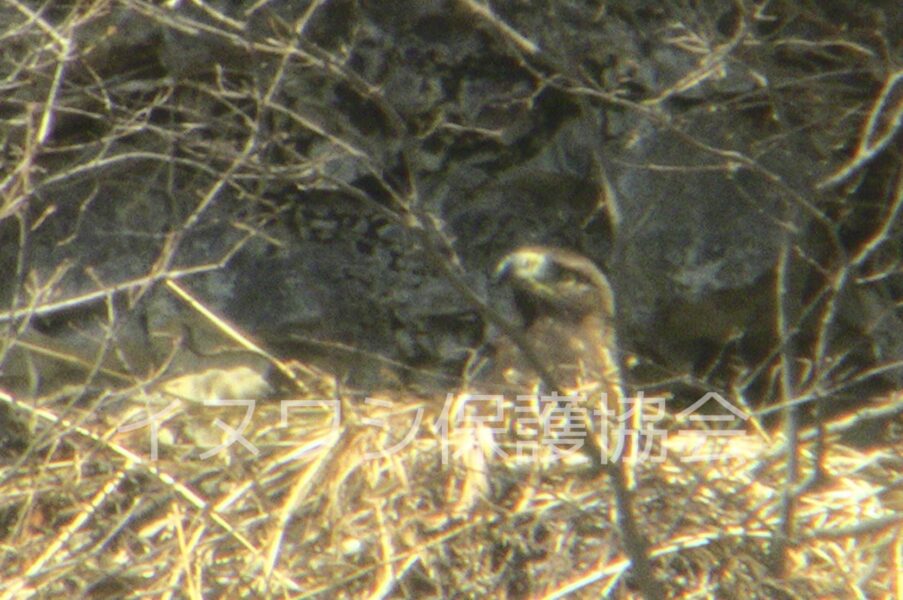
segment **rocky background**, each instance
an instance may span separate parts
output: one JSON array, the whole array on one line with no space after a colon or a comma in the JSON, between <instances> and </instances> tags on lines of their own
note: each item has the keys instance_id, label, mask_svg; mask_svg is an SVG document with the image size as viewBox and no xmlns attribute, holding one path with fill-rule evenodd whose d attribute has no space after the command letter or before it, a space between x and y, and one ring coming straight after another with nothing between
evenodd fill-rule
<instances>
[{"instance_id":1,"label":"rocky background","mask_svg":"<svg viewBox=\"0 0 903 600\"><path fill-rule=\"evenodd\" d=\"M848 408L877 390L899 386L903 359L900 128L903 111L903 15L898 2L768 2L502 1L150 2L0 2L3 46L0 109L0 318L6 331L0 351L0 385L41 396L67 383L102 389L113 372L118 382L134 383L237 359L194 311L162 284L174 278L206 306L275 354L314 364L355 388L449 389L486 331L483 321L435 262L439 255L481 296L500 303L487 278L498 257L522 243L571 247L593 258L611 276L617 295L622 345L632 384L690 391L725 390L752 403L788 397L780 387L779 364L789 373L790 393Z\"/></svg>"}]
</instances>

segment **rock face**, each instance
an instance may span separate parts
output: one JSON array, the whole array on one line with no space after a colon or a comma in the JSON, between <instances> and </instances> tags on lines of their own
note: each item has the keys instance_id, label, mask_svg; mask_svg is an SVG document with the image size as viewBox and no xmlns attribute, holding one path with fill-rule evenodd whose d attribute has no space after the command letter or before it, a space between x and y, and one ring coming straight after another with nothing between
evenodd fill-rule
<instances>
[{"instance_id":1,"label":"rock face","mask_svg":"<svg viewBox=\"0 0 903 600\"><path fill-rule=\"evenodd\" d=\"M710 384L750 386L788 340L829 388L878 361L898 361L903 353L898 240L899 154L890 143L837 184L823 185L867 136L867 115L892 135L896 88L877 101L899 56L900 12L894 3L822 3L805 13L779 2L762 11L751 3L706 3L692 10L653 3L509 2L387 2L378 4L343 0L312 8L286 3L209 3L207 12L187 3L169 9L126 4L79 19L62 7L46 17L73 38L74 57L53 89L53 61L33 68L34 84L12 86L0 106L6 170L0 231L0 302L20 312L4 317L13 340L0 355L1 378L37 392L63 372L80 372L100 354L109 370L138 377L148 373L177 347L184 357L171 368L184 371L220 348L194 313L158 284L166 276L179 277L207 306L279 354L318 363L357 386L412 384L433 388L452 386L469 351L481 341L483 325L472 307L438 271L417 230L428 225L457 252L467 283L494 302L504 302L487 283L487 269L513 247L534 242L579 250L606 270L616 290L623 346L666 374L710 377ZM14 81L10 68L36 59L40 29L11 42L3 80ZM5 7L0 22L22 23L21 13ZM39 128L50 95L54 109L46 129ZM777 331L779 297L789 325ZM106 290L69 304L53 303Z\"/></svg>"}]
</instances>

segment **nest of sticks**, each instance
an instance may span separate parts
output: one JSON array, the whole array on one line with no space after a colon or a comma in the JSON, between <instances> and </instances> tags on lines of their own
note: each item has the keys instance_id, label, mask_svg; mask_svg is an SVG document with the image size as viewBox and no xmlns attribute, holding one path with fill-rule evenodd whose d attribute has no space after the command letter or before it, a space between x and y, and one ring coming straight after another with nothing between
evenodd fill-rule
<instances>
[{"instance_id":1,"label":"nest of sticks","mask_svg":"<svg viewBox=\"0 0 903 600\"><path fill-rule=\"evenodd\" d=\"M267 384L255 371L243 367L170 380L152 389L104 396L90 407L58 401L39 407L0 393L6 429L0 473L0 538L3 544L0 597L251 597L601 597L641 597L624 551L612 490L605 476L592 476L581 453L562 456L540 443L526 461L509 429L475 419L459 419L465 396L424 399L395 394L363 398L323 386L291 399L246 403L210 401L233 392L260 392ZM670 423L645 461L635 453L627 466L632 484L631 504L653 568L670 597L812 598L817 597L899 598L903 593L903 437L897 431L888 446L865 452L841 445L835 432L845 427L839 420L820 436L803 434L794 452L800 466L796 486L788 485L786 440L761 433L733 438L714 460L691 459L719 442L698 433L678 433L680 424ZM900 397L888 397L882 406L899 408Z\"/></svg>"}]
</instances>

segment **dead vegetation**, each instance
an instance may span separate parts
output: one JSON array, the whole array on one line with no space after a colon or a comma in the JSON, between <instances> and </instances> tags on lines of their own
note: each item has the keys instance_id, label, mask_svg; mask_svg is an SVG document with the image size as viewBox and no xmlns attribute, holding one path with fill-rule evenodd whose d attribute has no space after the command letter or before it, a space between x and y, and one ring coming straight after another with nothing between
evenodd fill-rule
<instances>
[{"instance_id":1,"label":"dead vegetation","mask_svg":"<svg viewBox=\"0 0 903 600\"><path fill-rule=\"evenodd\" d=\"M899 151L903 77L880 31L813 41L782 31L783 26L825 27L826 17L737 1L728 22L671 22L668 43L698 58L681 76L635 99L634 62L611 58L613 73L596 78L559 60L552 40L542 44L486 3L466 0L431 32L469 30L520 70L513 94L468 113L430 86L367 79L389 70L385 64L357 64L350 50L370 25L357 2L311 2L296 13L265 0L229 13L211 2L1 2L3 126L0 214L5 335L0 360L0 598L469 597L640 597L645 587L631 575L614 492L604 477L589 477L581 461L518 456L507 420L498 431L474 421L442 421L464 392L450 385L448 397L418 393L397 386L358 392L297 357L276 351L191 292L194 281L237 295L254 285L206 276L228 273L236 257L259 246L278 254L300 226L285 190L355 200L404 233L473 304L483 299L468 288L451 238L416 184L416 173L473 147L513 162L522 148L523 115L554 91L578 107L605 106L677 133L718 160L716 171L762 173L795 209L774 216L783 232L825 227L817 248L788 237L775 276L775 344L744 376L768 378L772 408L757 409L726 459L683 461L706 437L677 435L684 425L667 418L655 449L665 457L630 464L631 498L646 555L670 598L903 598L903 400L885 380L849 409L802 420L800 414L816 402L900 368L883 346L866 367L854 351L878 342L834 346L844 289L899 278L899 214L903 201ZM663 112L671 100L693 104L700 89L729 94L727 69L740 63L769 95L793 94L804 79L813 121L801 124L776 113L764 120L783 128L748 153L708 145ZM814 131L824 156L845 155L808 192L837 193L820 204L765 166L756 153L797 129ZM827 66L841 74L837 88L796 74L768 89L767 65L744 54L770 44L787 65ZM819 267L817 291L795 305L794 261ZM853 448L842 437L867 421L885 424L877 444ZM869 333L899 312L899 299L888 291L887 304L869 304ZM484 66L471 42L430 58L451 63L458 52L474 70ZM208 337L240 358L209 362ZM758 417L783 410L785 428L771 431ZM329 237L332 226L317 222L305 235ZM742 85L739 104L761 99ZM744 393L724 395L746 409ZM457 91L483 99L494 90ZM189 316L171 318L170 303Z\"/></svg>"},{"instance_id":2,"label":"dead vegetation","mask_svg":"<svg viewBox=\"0 0 903 600\"><path fill-rule=\"evenodd\" d=\"M452 593L473 597L637 597L616 528L613 494L603 478L587 478L586 465L562 460L524 460L498 431L492 451L490 425L454 420L442 431L443 398L418 399L396 394L370 398L308 396L287 401L257 402L246 429L238 428L248 402L230 407L202 406L198 400L168 396L155 404L133 393L99 411L69 411L65 419L49 409L16 408L17 417L32 421L29 450L2 469L4 598L77 594L86 597L442 597ZM677 435L673 425L661 461L641 461L637 466L634 504L656 573L667 582L669 597L897 597L903 556L900 438L881 450L856 451L831 440L820 458L813 437L799 445L799 460L808 465L820 460L819 478L810 466L803 470L807 484L795 493L793 527L781 573L776 575L768 558L781 517L781 501L786 473L784 439L757 435L730 442L725 458L696 462L701 436ZM220 451L228 432L212 422L219 417L243 436ZM151 411L158 424L157 460L151 459Z\"/></svg>"}]
</instances>

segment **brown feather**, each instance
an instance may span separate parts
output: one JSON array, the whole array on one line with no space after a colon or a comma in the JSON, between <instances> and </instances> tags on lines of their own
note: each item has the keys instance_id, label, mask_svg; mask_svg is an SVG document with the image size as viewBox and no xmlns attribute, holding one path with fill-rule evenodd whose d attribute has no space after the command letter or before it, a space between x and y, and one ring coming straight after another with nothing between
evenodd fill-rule
<instances>
[{"instance_id":1,"label":"brown feather","mask_svg":"<svg viewBox=\"0 0 903 600\"><path fill-rule=\"evenodd\" d=\"M497 282L511 287L516 309L528 340L562 389L556 390L559 394L607 392L609 396L620 395L621 384L617 360L613 294L607 279L589 259L567 250L527 245L509 254L500 262L496 271ZM489 343L488 357L472 380L473 385L486 387L486 392L511 391L519 393L534 393L540 389L540 376L519 347L505 335Z\"/></svg>"}]
</instances>

